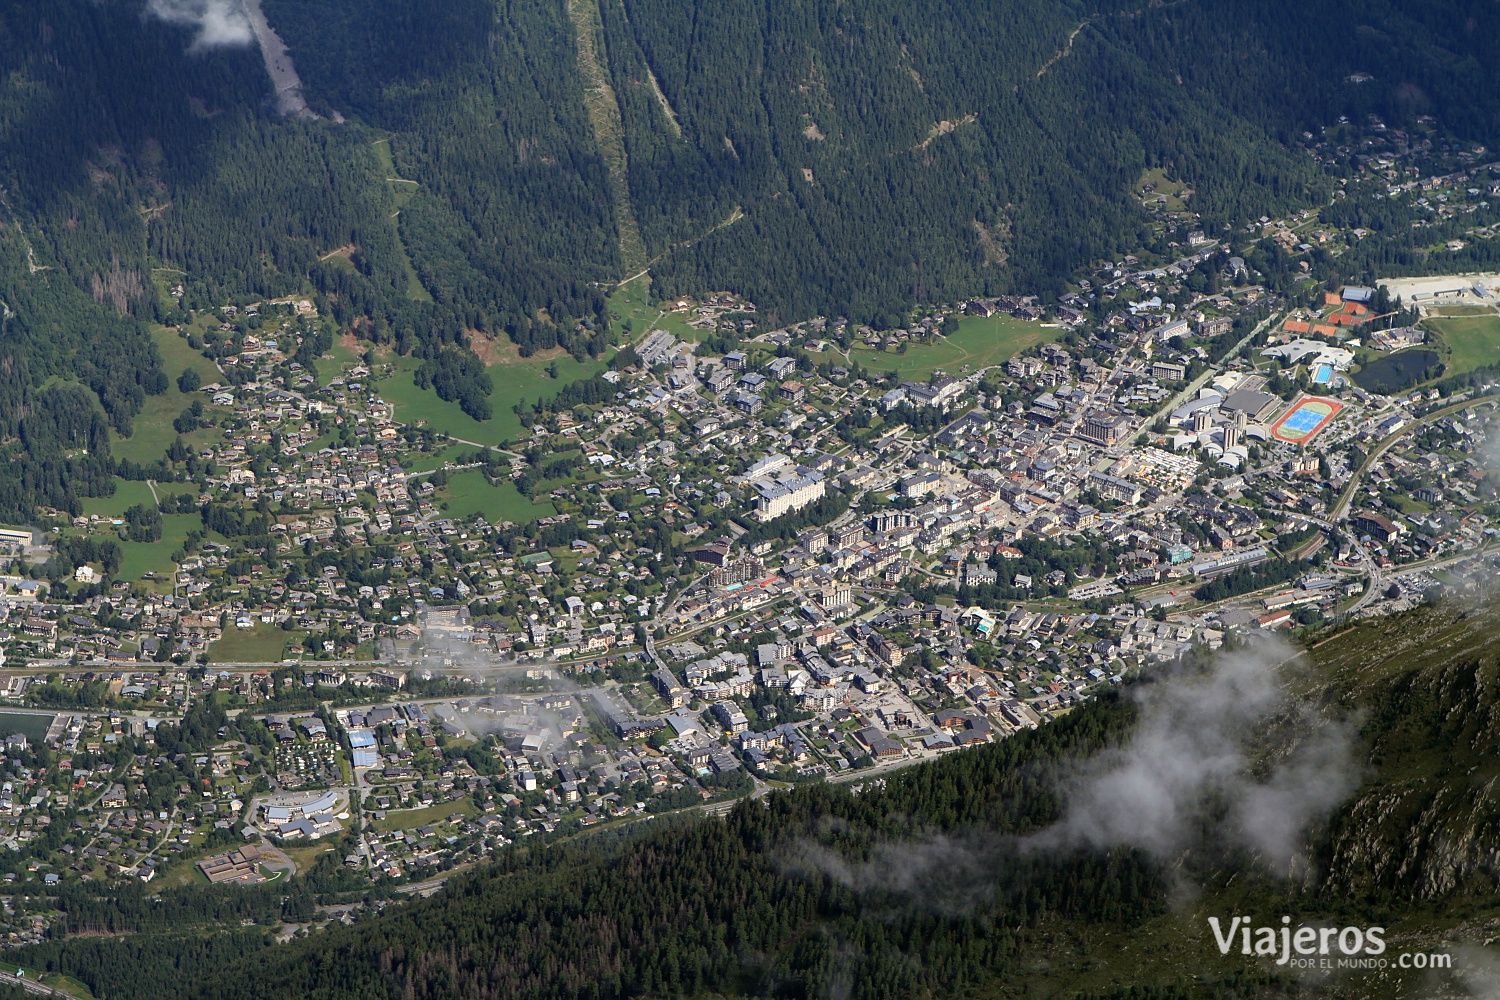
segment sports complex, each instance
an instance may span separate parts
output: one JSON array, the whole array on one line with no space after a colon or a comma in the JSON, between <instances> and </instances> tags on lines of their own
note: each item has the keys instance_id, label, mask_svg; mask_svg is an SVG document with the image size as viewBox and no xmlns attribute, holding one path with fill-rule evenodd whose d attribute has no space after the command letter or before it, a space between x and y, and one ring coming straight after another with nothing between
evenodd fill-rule
<instances>
[{"instance_id":1,"label":"sports complex","mask_svg":"<svg viewBox=\"0 0 1500 1000\"><path fill-rule=\"evenodd\" d=\"M1272 434L1276 439L1296 444L1308 443L1330 423L1344 406L1337 401L1316 397L1303 397L1272 428Z\"/></svg>"}]
</instances>

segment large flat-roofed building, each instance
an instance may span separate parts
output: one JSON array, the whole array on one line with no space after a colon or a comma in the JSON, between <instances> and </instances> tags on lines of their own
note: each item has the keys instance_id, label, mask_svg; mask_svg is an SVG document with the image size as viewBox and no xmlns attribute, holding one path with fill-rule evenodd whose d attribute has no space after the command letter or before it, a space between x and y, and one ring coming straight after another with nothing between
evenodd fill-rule
<instances>
[{"instance_id":1,"label":"large flat-roofed building","mask_svg":"<svg viewBox=\"0 0 1500 1000\"><path fill-rule=\"evenodd\" d=\"M1090 471L1085 485L1099 494L1102 498L1133 504L1139 501L1142 489L1139 485L1124 479L1096 471Z\"/></svg>"},{"instance_id":2,"label":"large flat-roofed building","mask_svg":"<svg viewBox=\"0 0 1500 1000\"><path fill-rule=\"evenodd\" d=\"M1360 512L1353 517L1352 524L1356 530L1387 543L1394 541L1402 529L1384 516L1373 512Z\"/></svg>"},{"instance_id":3,"label":"large flat-roofed building","mask_svg":"<svg viewBox=\"0 0 1500 1000\"><path fill-rule=\"evenodd\" d=\"M1123 414L1104 411L1092 411L1086 415L1075 432L1076 436L1092 442L1106 446L1114 446L1121 436L1129 432L1129 422Z\"/></svg>"},{"instance_id":4,"label":"large flat-roofed building","mask_svg":"<svg viewBox=\"0 0 1500 1000\"><path fill-rule=\"evenodd\" d=\"M755 500L755 516L762 521L769 521L784 514L801 508L825 496L826 484L822 474L807 468L799 466L794 469L784 471L777 476L757 479L751 483L757 494Z\"/></svg>"},{"instance_id":5,"label":"large flat-roofed building","mask_svg":"<svg viewBox=\"0 0 1500 1000\"><path fill-rule=\"evenodd\" d=\"M902 387L906 392L908 398L916 405L938 407L943 407L962 395L967 383L963 380L945 376L935 376L927 383L904 383Z\"/></svg>"},{"instance_id":6,"label":"large flat-roofed building","mask_svg":"<svg viewBox=\"0 0 1500 1000\"><path fill-rule=\"evenodd\" d=\"M1264 546L1256 546L1250 548L1240 549L1228 555L1196 561L1192 566L1194 573L1205 579L1211 579L1237 569L1257 565L1268 558L1269 550Z\"/></svg>"},{"instance_id":7,"label":"large flat-roofed building","mask_svg":"<svg viewBox=\"0 0 1500 1000\"><path fill-rule=\"evenodd\" d=\"M211 883L238 882L246 884L257 884L266 880L259 872L260 852L255 846L247 845L225 854L214 856L199 862L198 865Z\"/></svg>"},{"instance_id":8,"label":"large flat-roofed building","mask_svg":"<svg viewBox=\"0 0 1500 1000\"><path fill-rule=\"evenodd\" d=\"M1231 414L1238 412L1244 413L1250 422L1262 422L1273 413L1282 402L1280 398L1270 393L1249 389L1232 391L1221 405L1221 409Z\"/></svg>"}]
</instances>

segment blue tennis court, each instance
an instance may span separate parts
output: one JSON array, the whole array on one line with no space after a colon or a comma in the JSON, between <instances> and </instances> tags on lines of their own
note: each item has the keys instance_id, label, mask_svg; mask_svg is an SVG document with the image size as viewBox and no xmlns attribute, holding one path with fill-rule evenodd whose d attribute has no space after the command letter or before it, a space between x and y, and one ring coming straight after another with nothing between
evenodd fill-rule
<instances>
[{"instance_id":1,"label":"blue tennis court","mask_svg":"<svg viewBox=\"0 0 1500 1000\"><path fill-rule=\"evenodd\" d=\"M1282 429L1291 431L1299 436L1304 436L1313 430L1328 414L1305 406L1299 408L1282 423Z\"/></svg>"}]
</instances>

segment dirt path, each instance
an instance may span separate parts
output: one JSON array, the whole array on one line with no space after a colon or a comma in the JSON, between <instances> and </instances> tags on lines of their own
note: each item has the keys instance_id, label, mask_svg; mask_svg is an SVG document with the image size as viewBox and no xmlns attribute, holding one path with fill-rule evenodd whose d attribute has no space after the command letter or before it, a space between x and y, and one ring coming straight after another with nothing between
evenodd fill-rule
<instances>
[{"instance_id":1,"label":"dirt path","mask_svg":"<svg viewBox=\"0 0 1500 1000\"><path fill-rule=\"evenodd\" d=\"M1071 54L1074 41L1080 32L1092 22L1086 19L1070 32L1063 49L1057 52L1035 75L1038 80L1054 65Z\"/></svg>"}]
</instances>

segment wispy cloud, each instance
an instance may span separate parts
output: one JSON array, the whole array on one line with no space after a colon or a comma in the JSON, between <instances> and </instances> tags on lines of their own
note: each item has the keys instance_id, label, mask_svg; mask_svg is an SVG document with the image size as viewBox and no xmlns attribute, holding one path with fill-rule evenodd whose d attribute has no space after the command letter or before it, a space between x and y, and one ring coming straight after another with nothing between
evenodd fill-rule
<instances>
[{"instance_id":1,"label":"wispy cloud","mask_svg":"<svg viewBox=\"0 0 1500 1000\"><path fill-rule=\"evenodd\" d=\"M1138 719L1122 742L1056 774L1064 805L1062 820L1022 838L983 829L880 844L857 863L817 843L804 843L793 854L792 867L817 870L856 890L882 890L915 898L936 909L966 909L989 899L1009 860L1018 856L1120 848L1138 849L1164 863L1173 863L1194 847L1245 852L1270 873L1285 877L1298 873L1305 863L1303 847L1309 827L1331 814L1358 784L1352 726L1324 719L1285 688L1278 671L1296 652L1283 642L1271 641L1217 656L1204 668L1183 668L1134 687L1129 695L1138 705Z\"/></svg>"},{"instance_id":2,"label":"wispy cloud","mask_svg":"<svg viewBox=\"0 0 1500 1000\"><path fill-rule=\"evenodd\" d=\"M168 24L189 28L195 33L189 50L195 52L230 47L248 47L256 42L249 17L241 0L147 0L145 12Z\"/></svg>"},{"instance_id":3,"label":"wispy cloud","mask_svg":"<svg viewBox=\"0 0 1500 1000\"><path fill-rule=\"evenodd\" d=\"M1210 804L1224 804L1228 811L1208 828L1227 845L1250 850L1272 871L1284 873L1300 862L1302 840L1309 826L1330 814L1355 787L1358 771L1352 755L1352 734L1346 725L1319 719L1308 706L1291 696L1277 675L1278 665L1295 657L1290 646L1272 641L1217 656L1204 672L1186 671L1135 687L1132 695L1139 705L1139 719L1126 741L1080 765L1064 782L1065 818L1058 824L1027 839L1028 846L1131 847L1165 860L1175 857L1201 837ZM1251 767L1252 748L1274 725L1287 739L1279 756L1259 774Z\"/></svg>"}]
</instances>

